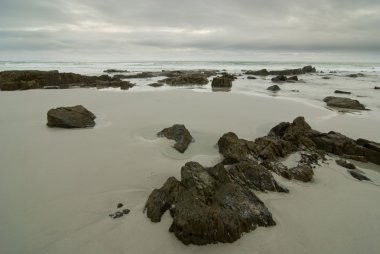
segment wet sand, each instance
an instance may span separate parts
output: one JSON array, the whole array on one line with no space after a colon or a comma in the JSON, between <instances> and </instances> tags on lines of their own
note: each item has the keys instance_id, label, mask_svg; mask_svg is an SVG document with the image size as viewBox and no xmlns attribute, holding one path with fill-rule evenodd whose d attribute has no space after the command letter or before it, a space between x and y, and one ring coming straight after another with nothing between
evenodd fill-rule
<instances>
[{"instance_id":1,"label":"wet sand","mask_svg":"<svg viewBox=\"0 0 380 254\"><path fill-rule=\"evenodd\" d=\"M380 243L377 239L380 232L380 186L379 167L369 164L357 164L374 182L358 182L333 162L316 169L314 183L304 183L276 178L290 190L290 194L268 193L258 193L259 197L265 202L278 225L270 228L259 228L232 244L222 244L203 246L185 246L168 231L171 221L170 215L165 214L162 222L157 224L151 223L143 212L144 203L152 190L161 186L169 176L179 176L181 166L192 159L210 167L221 160L215 144L224 132L233 131L242 138L251 139L267 134L270 128L282 121L291 121L301 114L314 129L324 131L334 130L355 138L360 137L379 141L378 130L380 126L380 120L367 115L342 114L314 105L294 100L227 93L200 93L189 90L177 90L150 92L119 92L78 89L65 90L37 90L13 92L0 92L0 165L0 253L211 253L377 253L380 248ZM46 112L51 108L61 106L71 106L82 104L97 116L95 128L80 130L51 129L46 127ZM196 140L182 156L171 148L172 141L155 137L155 133L175 123L185 124ZM109 219L108 214L114 212L119 201L132 213L117 220Z\"/></svg>"}]
</instances>

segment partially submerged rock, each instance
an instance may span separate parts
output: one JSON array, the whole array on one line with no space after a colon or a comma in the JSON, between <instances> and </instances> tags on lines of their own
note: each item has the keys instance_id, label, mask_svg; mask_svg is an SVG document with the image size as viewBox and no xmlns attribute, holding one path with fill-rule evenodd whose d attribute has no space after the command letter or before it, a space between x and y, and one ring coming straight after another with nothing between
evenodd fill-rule
<instances>
[{"instance_id":1,"label":"partially submerged rock","mask_svg":"<svg viewBox=\"0 0 380 254\"><path fill-rule=\"evenodd\" d=\"M232 242L240 238L243 233L251 231L260 226L263 227L274 226L275 223L270 212L264 204L251 190L248 186L254 186L274 188L273 181L270 177L262 176L258 179L254 178L255 182L246 181L243 185L238 180L247 180L244 176L246 169L236 169L233 176L225 169L223 165L219 164L211 168L205 168L196 162L188 162L181 168L181 181L176 180L174 177L169 178L165 184L160 189L156 189L151 193L145 206L148 217L154 222L159 222L165 211L169 210L173 220L170 230L180 240L185 244L190 244L203 245L211 243L224 242L222 243Z\"/></svg>"},{"instance_id":2,"label":"partially submerged rock","mask_svg":"<svg viewBox=\"0 0 380 254\"><path fill-rule=\"evenodd\" d=\"M113 69L106 69L108 70L104 70L103 72L108 73L125 73L130 71L127 70Z\"/></svg>"},{"instance_id":3,"label":"partially submerged rock","mask_svg":"<svg viewBox=\"0 0 380 254\"><path fill-rule=\"evenodd\" d=\"M276 91L277 91L281 90L279 86L277 85L272 85L274 86L269 86L267 89L267 90L275 92Z\"/></svg>"},{"instance_id":4,"label":"partially submerged rock","mask_svg":"<svg viewBox=\"0 0 380 254\"><path fill-rule=\"evenodd\" d=\"M337 97L329 96L325 98L324 97L323 101L326 102L327 106L341 108L359 110L364 110L366 109L364 105L359 102L358 100L354 100L349 98L341 97Z\"/></svg>"},{"instance_id":5,"label":"partially submerged rock","mask_svg":"<svg viewBox=\"0 0 380 254\"><path fill-rule=\"evenodd\" d=\"M150 83L152 84L148 84L148 86L155 87L155 88L163 86L165 84L159 83Z\"/></svg>"},{"instance_id":6,"label":"partially submerged rock","mask_svg":"<svg viewBox=\"0 0 380 254\"><path fill-rule=\"evenodd\" d=\"M284 75L281 75L277 76L271 79L272 82L285 82L287 81L287 77Z\"/></svg>"},{"instance_id":7,"label":"partially submerged rock","mask_svg":"<svg viewBox=\"0 0 380 254\"><path fill-rule=\"evenodd\" d=\"M186 128L184 125L176 124L171 127L163 129L163 130L156 134L160 137L165 137L169 139L175 140L174 148L181 153L184 153L188 147L191 142L193 142L193 138L190 133Z\"/></svg>"},{"instance_id":8,"label":"partially submerged rock","mask_svg":"<svg viewBox=\"0 0 380 254\"><path fill-rule=\"evenodd\" d=\"M310 66L304 66L306 67L296 69L292 69L280 70L269 71L266 69L264 69L256 71L246 71L245 74L250 75L264 76L273 75L299 75L309 73L316 72L316 70L314 67Z\"/></svg>"},{"instance_id":9,"label":"partially submerged rock","mask_svg":"<svg viewBox=\"0 0 380 254\"><path fill-rule=\"evenodd\" d=\"M351 74L347 75L347 77L356 78L360 77L364 77L364 74L360 73L356 73L358 74Z\"/></svg>"},{"instance_id":10,"label":"partially submerged rock","mask_svg":"<svg viewBox=\"0 0 380 254\"><path fill-rule=\"evenodd\" d=\"M336 159L336 163L339 165L348 169L356 169L356 166L348 161L342 159L338 159L337 161Z\"/></svg>"},{"instance_id":11,"label":"partially submerged rock","mask_svg":"<svg viewBox=\"0 0 380 254\"><path fill-rule=\"evenodd\" d=\"M70 107L61 107L49 110L47 114L47 126L51 127L70 128L84 128L96 126L94 120L96 118L94 114L81 105Z\"/></svg>"},{"instance_id":12,"label":"partially submerged rock","mask_svg":"<svg viewBox=\"0 0 380 254\"><path fill-rule=\"evenodd\" d=\"M224 75L220 77L215 77L212 81L211 87L212 86L214 88L231 88L232 86L232 82L233 78L226 75Z\"/></svg>"},{"instance_id":13,"label":"partially submerged rock","mask_svg":"<svg viewBox=\"0 0 380 254\"><path fill-rule=\"evenodd\" d=\"M357 170L347 170L350 174L353 177L360 181L364 181L363 180L367 181L371 181L370 179L361 172L360 172Z\"/></svg>"},{"instance_id":14,"label":"partially submerged rock","mask_svg":"<svg viewBox=\"0 0 380 254\"><path fill-rule=\"evenodd\" d=\"M335 90L334 93L339 94L351 94L351 92L343 91L339 90Z\"/></svg>"}]
</instances>

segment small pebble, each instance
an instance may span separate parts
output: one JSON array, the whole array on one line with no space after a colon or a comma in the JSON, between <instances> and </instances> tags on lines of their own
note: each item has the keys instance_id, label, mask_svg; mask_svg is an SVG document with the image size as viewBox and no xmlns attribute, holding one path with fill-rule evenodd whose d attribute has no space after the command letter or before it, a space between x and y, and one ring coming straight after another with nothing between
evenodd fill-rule
<instances>
[{"instance_id":1,"label":"small pebble","mask_svg":"<svg viewBox=\"0 0 380 254\"><path fill-rule=\"evenodd\" d=\"M130 211L129 209L125 209L124 208L123 213L127 215L128 213L129 215Z\"/></svg>"},{"instance_id":2,"label":"small pebble","mask_svg":"<svg viewBox=\"0 0 380 254\"><path fill-rule=\"evenodd\" d=\"M117 208L119 208L123 207L123 204L122 203L118 203L117 206Z\"/></svg>"},{"instance_id":3,"label":"small pebble","mask_svg":"<svg viewBox=\"0 0 380 254\"><path fill-rule=\"evenodd\" d=\"M114 219L119 218L123 216L123 213L118 211L118 212L115 213L113 217Z\"/></svg>"}]
</instances>

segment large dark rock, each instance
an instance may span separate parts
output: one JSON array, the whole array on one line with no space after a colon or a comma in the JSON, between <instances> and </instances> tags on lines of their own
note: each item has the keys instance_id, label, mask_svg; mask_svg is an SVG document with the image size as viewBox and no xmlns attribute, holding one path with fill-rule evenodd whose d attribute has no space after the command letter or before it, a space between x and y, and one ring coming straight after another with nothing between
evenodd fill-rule
<instances>
[{"instance_id":1,"label":"large dark rock","mask_svg":"<svg viewBox=\"0 0 380 254\"><path fill-rule=\"evenodd\" d=\"M214 88L228 88L232 87L232 82L233 78L225 75L220 77L215 77L212 81L211 87L212 86Z\"/></svg>"},{"instance_id":2,"label":"large dark rock","mask_svg":"<svg viewBox=\"0 0 380 254\"><path fill-rule=\"evenodd\" d=\"M194 85L205 85L209 82L206 75L200 74L186 74L184 75L176 76L167 78L159 81L159 82L169 84L167 85L175 86Z\"/></svg>"},{"instance_id":3,"label":"large dark rock","mask_svg":"<svg viewBox=\"0 0 380 254\"><path fill-rule=\"evenodd\" d=\"M96 118L94 114L86 109L81 105L70 107L61 107L54 109L48 110L47 117L48 123L46 124L50 127L73 128L83 128L96 126L94 120Z\"/></svg>"},{"instance_id":4,"label":"large dark rock","mask_svg":"<svg viewBox=\"0 0 380 254\"><path fill-rule=\"evenodd\" d=\"M190 244L203 245L211 243L224 242L222 243L232 242L240 238L243 233L251 231L255 229L259 226L263 227L274 226L275 224L271 214L264 204L251 190L248 186L258 186L258 188L276 188L273 184L272 179L260 175L258 179L250 179L256 181L251 183L248 179L243 185L239 181L246 176L251 169L241 166L245 169L236 169L234 177L225 169L223 165L219 164L211 168L204 168L199 163L193 162L188 162L181 170L181 182L172 177L167 180L163 187L156 189L151 193L145 206L148 217L154 222L158 222L165 211L169 210L173 220L170 230L180 240L185 244ZM254 168L252 175L256 174Z\"/></svg>"},{"instance_id":5,"label":"large dark rock","mask_svg":"<svg viewBox=\"0 0 380 254\"><path fill-rule=\"evenodd\" d=\"M366 109L364 105L359 102L359 101L348 98L342 97L337 97L329 96L323 99L325 100L322 101L326 102L327 106L341 108L359 110L364 110Z\"/></svg>"},{"instance_id":6,"label":"large dark rock","mask_svg":"<svg viewBox=\"0 0 380 254\"><path fill-rule=\"evenodd\" d=\"M189 145L193 140L193 138L190 133L186 128L184 125L176 124L171 127L163 129L163 130L156 134L160 137L165 137L169 139L175 140L174 148L181 153L184 153Z\"/></svg>"},{"instance_id":7,"label":"large dark rock","mask_svg":"<svg viewBox=\"0 0 380 254\"><path fill-rule=\"evenodd\" d=\"M246 71L245 74L250 75L265 76L266 76L270 75L268 70L266 69L261 69L263 70L255 71Z\"/></svg>"}]
</instances>

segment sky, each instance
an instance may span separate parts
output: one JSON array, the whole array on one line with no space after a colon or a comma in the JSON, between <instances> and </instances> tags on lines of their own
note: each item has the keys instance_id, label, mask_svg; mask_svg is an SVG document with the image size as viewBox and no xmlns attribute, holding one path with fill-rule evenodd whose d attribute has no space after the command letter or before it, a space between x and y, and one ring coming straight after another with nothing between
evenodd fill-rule
<instances>
[{"instance_id":1,"label":"sky","mask_svg":"<svg viewBox=\"0 0 380 254\"><path fill-rule=\"evenodd\" d=\"M0 0L0 61L11 60L116 60L238 60L277 59L281 60L314 57L325 59L343 59L349 55L353 59L380 59L380 0L374 0L241 0L91 0Z\"/></svg>"}]
</instances>

